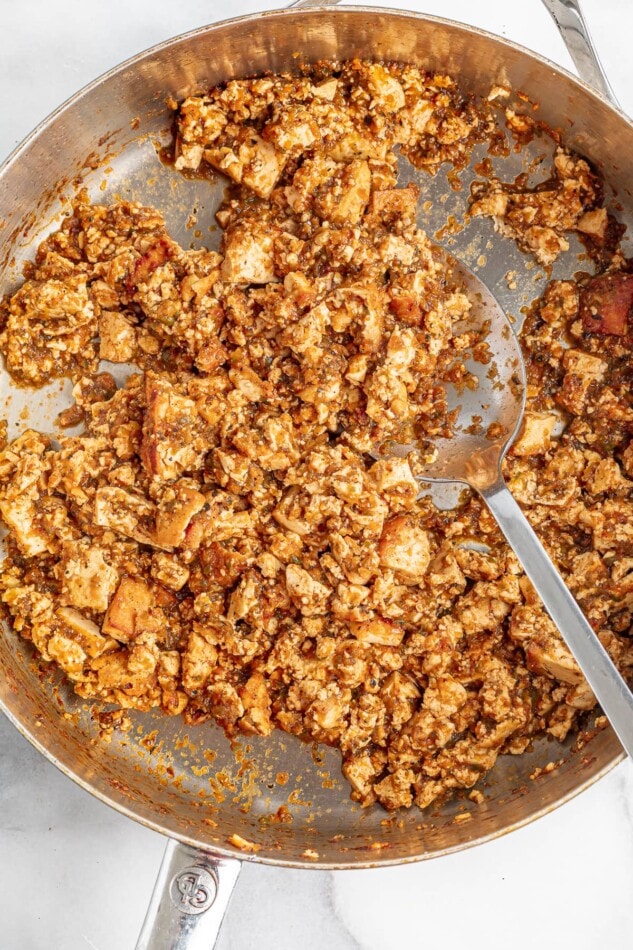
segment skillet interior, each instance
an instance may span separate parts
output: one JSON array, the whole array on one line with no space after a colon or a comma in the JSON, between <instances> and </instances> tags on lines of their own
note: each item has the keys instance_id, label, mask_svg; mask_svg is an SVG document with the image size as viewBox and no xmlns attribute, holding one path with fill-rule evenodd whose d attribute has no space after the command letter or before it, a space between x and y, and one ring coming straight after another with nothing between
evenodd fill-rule
<instances>
[{"instance_id":1,"label":"skillet interior","mask_svg":"<svg viewBox=\"0 0 633 950\"><path fill-rule=\"evenodd\" d=\"M181 179L158 161L155 143L168 140L171 114L165 102L233 77L292 68L293 63L358 56L407 62L459 76L464 87L485 95L496 82L524 91L539 104L538 116L547 124L562 129L566 143L595 161L613 190L618 217L631 225L633 202L627 183L633 149L633 126L584 85L523 50L480 31L432 18L371 8L335 9L262 14L204 28L150 50L106 75L62 107L13 154L0 176L0 258L3 262L3 293L19 282L22 262L32 256L40 239L59 223L59 214L80 183L95 202L119 195L151 203L164 211L173 236L183 243L197 239L184 225L193 205L198 208L199 243L212 244L219 238L212 219L225 183ZM317 753L291 737L276 733L267 739L241 740L237 759L219 730L207 724L193 729L159 715L136 716L132 732L105 745L97 741L88 706L73 698L60 680L41 673L27 644L8 633L0 638L0 704L18 726L52 761L100 798L159 831L216 851L269 862L321 867L366 866L429 857L473 844L511 829L551 809L597 778L620 758L619 744L610 730L599 732L579 754L554 742L540 741L531 754L501 759L489 777L483 806L459 800L434 810L391 816L378 808L363 810L350 802L336 752L320 748ZM481 275L513 315L542 292L546 278L509 243L496 238L489 223L480 220L455 236L451 250L470 264L480 261ZM52 385L46 393L17 390L2 372L0 394L15 432L27 424L53 432L55 412L68 401L69 386ZM472 170L465 170L461 192L450 189L444 172L423 181L433 205L420 223L431 235L465 207ZM513 178L529 159L552 148L549 140L536 140L524 154L497 161L503 179ZM226 838L236 833L260 847L256 854L241 853ZM554 276L572 273L578 266L573 245L566 259L556 265ZM534 768L563 758L560 768L536 781L528 779ZM509 290L504 274L517 270L517 290ZM277 809L287 805L293 822L278 821ZM276 781L280 770L289 774L286 785Z\"/></svg>"}]
</instances>

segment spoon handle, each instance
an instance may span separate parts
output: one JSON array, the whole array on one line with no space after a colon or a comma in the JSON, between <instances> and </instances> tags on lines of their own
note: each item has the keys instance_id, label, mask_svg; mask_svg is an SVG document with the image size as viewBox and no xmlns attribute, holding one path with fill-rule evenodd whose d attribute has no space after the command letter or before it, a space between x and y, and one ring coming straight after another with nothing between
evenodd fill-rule
<instances>
[{"instance_id":1,"label":"spoon handle","mask_svg":"<svg viewBox=\"0 0 633 950\"><path fill-rule=\"evenodd\" d=\"M633 757L633 694L585 617L501 476L488 488L477 489L486 503L541 599L545 608L576 660L604 712L629 756Z\"/></svg>"}]
</instances>

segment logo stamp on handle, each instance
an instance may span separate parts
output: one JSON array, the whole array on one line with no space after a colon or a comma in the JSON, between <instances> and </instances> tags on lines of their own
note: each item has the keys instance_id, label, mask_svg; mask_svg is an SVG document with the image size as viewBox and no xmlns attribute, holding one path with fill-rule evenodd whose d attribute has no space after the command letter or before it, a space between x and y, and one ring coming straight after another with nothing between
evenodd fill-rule
<instances>
[{"instance_id":1,"label":"logo stamp on handle","mask_svg":"<svg viewBox=\"0 0 633 950\"><path fill-rule=\"evenodd\" d=\"M214 902L217 892L217 883L212 874L200 866L191 866L182 870L172 879L169 892L172 901L181 913L189 915L198 915L206 911Z\"/></svg>"}]
</instances>

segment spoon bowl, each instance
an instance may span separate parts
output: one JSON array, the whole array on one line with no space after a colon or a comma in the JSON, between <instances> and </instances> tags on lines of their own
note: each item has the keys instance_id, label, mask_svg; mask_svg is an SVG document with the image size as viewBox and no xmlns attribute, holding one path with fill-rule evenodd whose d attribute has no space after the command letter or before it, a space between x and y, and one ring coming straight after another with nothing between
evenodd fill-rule
<instances>
[{"instance_id":1,"label":"spoon bowl","mask_svg":"<svg viewBox=\"0 0 633 950\"><path fill-rule=\"evenodd\" d=\"M525 406L526 370L520 345L509 319L487 286L472 270L447 252L443 253L451 280L465 292L472 304L467 317L454 326L454 335L475 331L476 336L487 344L488 356L483 360L467 349L459 354L459 362L464 364L471 384L445 383L445 389L448 411L453 414L452 436L434 438L435 455L424 466L424 480L431 482L458 482L480 488L494 483L498 478L502 459L519 431ZM388 454L405 456L417 447L413 444L389 444Z\"/></svg>"},{"instance_id":2,"label":"spoon bowl","mask_svg":"<svg viewBox=\"0 0 633 950\"><path fill-rule=\"evenodd\" d=\"M470 372L472 385L445 383L447 407L455 412L451 435L433 440L434 451L419 477L420 482L462 483L477 491L488 507L595 695L627 753L633 757L633 694L581 610L506 484L501 469L502 459L519 431L525 406L526 374L522 350L507 316L488 288L465 264L447 254L446 259L450 279L470 298L471 307L467 317L454 327L454 335L475 330L474 337L488 346L485 357L460 352L459 359ZM381 447L380 455L406 456L419 446L388 443ZM399 184L415 180L415 169L399 155Z\"/></svg>"}]
</instances>

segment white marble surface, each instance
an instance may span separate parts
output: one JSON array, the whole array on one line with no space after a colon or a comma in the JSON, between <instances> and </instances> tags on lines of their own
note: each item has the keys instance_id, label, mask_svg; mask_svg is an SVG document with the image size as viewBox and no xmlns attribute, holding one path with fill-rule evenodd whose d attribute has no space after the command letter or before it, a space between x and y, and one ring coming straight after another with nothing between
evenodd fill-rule
<instances>
[{"instance_id":1,"label":"white marble surface","mask_svg":"<svg viewBox=\"0 0 633 950\"><path fill-rule=\"evenodd\" d=\"M246 865L220 939L219 950L322 950L391 950L423 947L531 950L535 945L562 950L628 950L633 940L633 767L627 762L576 800L525 829L477 849L432 862L393 869L334 873L290 871ZM0 716L0 950L127 950L133 948L163 849L161 837L125 819L80 790L43 759ZM2 0L3 25L0 34L0 158L10 151L39 120L75 90L121 60L158 41L216 19L267 8L272 0L238 0L234 3L193 0ZM567 67L572 66L561 40L538 0L426 0L400 0L402 6L473 23L514 39ZM627 112L633 113L633 70L630 53L633 7L629 0L584 0L585 11L614 88Z\"/></svg>"}]
</instances>

